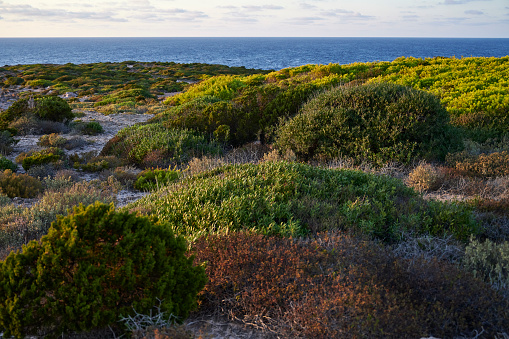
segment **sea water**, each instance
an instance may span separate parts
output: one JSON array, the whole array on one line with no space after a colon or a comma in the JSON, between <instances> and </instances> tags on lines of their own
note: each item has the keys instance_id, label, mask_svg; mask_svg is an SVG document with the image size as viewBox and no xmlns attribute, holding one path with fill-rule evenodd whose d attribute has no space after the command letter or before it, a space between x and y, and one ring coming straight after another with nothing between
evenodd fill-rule
<instances>
[{"instance_id":1,"label":"sea water","mask_svg":"<svg viewBox=\"0 0 509 339\"><path fill-rule=\"evenodd\" d=\"M325 64L332 63L347 64L355 62L390 61L402 56L421 58L441 56L446 57L468 57L473 56L500 57L509 55L509 39L463 38L0 38L0 65L37 64L55 64L135 61L149 62L153 61L185 63L204 63L262 69L279 69L307 64Z\"/></svg>"}]
</instances>

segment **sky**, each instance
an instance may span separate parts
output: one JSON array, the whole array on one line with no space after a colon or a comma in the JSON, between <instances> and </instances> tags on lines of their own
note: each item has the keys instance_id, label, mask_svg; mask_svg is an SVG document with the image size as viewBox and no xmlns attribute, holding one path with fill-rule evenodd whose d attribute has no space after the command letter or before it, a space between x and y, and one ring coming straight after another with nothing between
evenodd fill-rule
<instances>
[{"instance_id":1,"label":"sky","mask_svg":"<svg viewBox=\"0 0 509 339\"><path fill-rule=\"evenodd\" d=\"M296 0L237 0L233 1L219 0L124 0L116 1L94 0L0 0L0 37L462 37L485 38L509 38L509 0Z\"/></svg>"}]
</instances>

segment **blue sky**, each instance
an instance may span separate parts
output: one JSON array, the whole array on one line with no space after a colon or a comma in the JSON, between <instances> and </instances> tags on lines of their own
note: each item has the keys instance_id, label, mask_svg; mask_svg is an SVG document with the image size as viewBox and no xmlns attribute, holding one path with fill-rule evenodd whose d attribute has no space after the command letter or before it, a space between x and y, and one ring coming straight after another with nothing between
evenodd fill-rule
<instances>
[{"instance_id":1,"label":"blue sky","mask_svg":"<svg viewBox=\"0 0 509 339\"><path fill-rule=\"evenodd\" d=\"M81 1L75 0L0 0L0 37L135 37L252 36L270 37L276 36L365 37L494 37L509 38L509 0L301 0L281 0L277 1L263 0L124 0L116 1L94 0Z\"/></svg>"}]
</instances>

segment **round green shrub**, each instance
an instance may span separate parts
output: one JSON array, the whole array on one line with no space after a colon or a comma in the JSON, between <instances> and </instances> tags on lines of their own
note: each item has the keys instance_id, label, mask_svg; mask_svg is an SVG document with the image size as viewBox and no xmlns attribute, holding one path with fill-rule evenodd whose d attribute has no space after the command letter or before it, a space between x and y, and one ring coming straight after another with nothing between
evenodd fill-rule
<instances>
[{"instance_id":1,"label":"round green shrub","mask_svg":"<svg viewBox=\"0 0 509 339\"><path fill-rule=\"evenodd\" d=\"M329 160L341 156L345 156L380 164L390 161L395 161L407 164L418 157L430 160L444 159L446 154L461 147L461 141L449 122L449 115L437 97L429 93L399 85L383 83L349 87L337 87L318 95L303 106L299 114L278 129L276 143L282 151L292 150L300 160Z\"/></svg>"},{"instance_id":2,"label":"round green shrub","mask_svg":"<svg viewBox=\"0 0 509 339\"><path fill-rule=\"evenodd\" d=\"M11 161L5 157L0 155L0 171L3 171L7 169L12 170L10 171L14 172L17 170L17 166Z\"/></svg>"},{"instance_id":3,"label":"round green shrub","mask_svg":"<svg viewBox=\"0 0 509 339\"><path fill-rule=\"evenodd\" d=\"M38 242L32 241L19 252L12 252L0 265L0 326L4 331L4 336L22 337L29 335L56 337L72 331L83 331L117 324L121 316L133 315L134 311L147 315L155 305L163 312L183 320L196 305L197 293L205 286L206 278L203 266L193 266L193 257L186 257L186 242L182 237L174 235L170 228L162 223L155 223L149 219L124 212L116 212L113 205L97 203L86 208L81 205L74 208L74 213L53 222L48 234Z\"/></svg>"},{"instance_id":4,"label":"round green shrub","mask_svg":"<svg viewBox=\"0 0 509 339\"><path fill-rule=\"evenodd\" d=\"M59 97L55 96L43 96L45 97L36 98L35 103L34 112L36 116L43 120L47 120L59 122L71 121L74 117L71 108L65 100Z\"/></svg>"}]
</instances>

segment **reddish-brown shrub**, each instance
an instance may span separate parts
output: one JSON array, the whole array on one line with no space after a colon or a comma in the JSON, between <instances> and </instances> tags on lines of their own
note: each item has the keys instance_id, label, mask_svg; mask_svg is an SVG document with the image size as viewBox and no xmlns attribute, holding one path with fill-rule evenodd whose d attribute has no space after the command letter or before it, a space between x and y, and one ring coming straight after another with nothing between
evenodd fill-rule
<instances>
[{"instance_id":1,"label":"reddish-brown shrub","mask_svg":"<svg viewBox=\"0 0 509 339\"><path fill-rule=\"evenodd\" d=\"M461 334L468 334L483 327L488 336L509 327L509 305L484 283L445 262L396 259L386 250L373 243L344 235L321 235L315 240L307 242L243 233L198 239L192 250L198 261L206 262L209 281L202 295L203 300L202 309L209 314L218 312L243 321L265 326L283 337L340 338L414 337L425 336L450 337Z\"/></svg>"}]
</instances>

